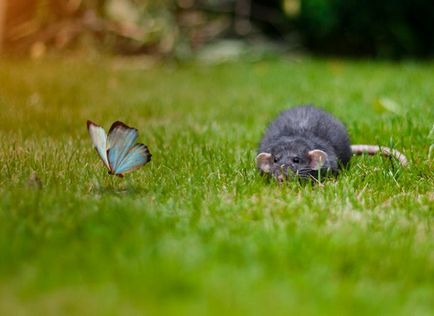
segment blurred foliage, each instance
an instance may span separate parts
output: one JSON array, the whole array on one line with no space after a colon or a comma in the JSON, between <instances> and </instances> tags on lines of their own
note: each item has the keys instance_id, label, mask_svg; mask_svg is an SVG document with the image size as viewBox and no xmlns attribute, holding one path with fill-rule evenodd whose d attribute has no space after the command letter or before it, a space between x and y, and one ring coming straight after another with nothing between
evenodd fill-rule
<instances>
[{"instance_id":1,"label":"blurred foliage","mask_svg":"<svg viewBox=\"0 0 434 316\"><path fill-rule=\"evenodd\" d=\"M422 57L434 55L434 43L432 36L434 29L434 2L430 0L387 0L381 1L337 0L63 0L5 0L7 4L6 24L3 45L6 51L17 53L29 53L37 58L48 49L89 48L124 54L151 53L156 55L185 57L195 54L203 45L220 38L248 41L252 39L267 38L287 47L298 47L300 42L308 49L321 54L341 54L391 58L398 58L410 56Z\"/></svg>"},{"instance_id":2,"label":"blurred foliage","mask_svg":"<svg viewBox=\"0 0 434 316\"><path fill-rule=\"evenodd\" d=\"M34 58L43 55L47 49L56 50L66 50L72 48L96 49L114 53L129 54L147 53L164 56L175 56L183 58L195 55L204 45L217 39L243 39L262 36L261 28L265 30L271 25L272 33L276 34L287 21L281 10L266 4L249 0L157 0L5 0L8 1L6 28L4 43L5 50L14 53L31 54ZM227 47L227 41L223 46Z\"/></svg>"},{"instance_id":3,"label":"blurred foliage","mask_svg":"<svg viewBox=\"0 0 434 316\"><path fill-rule=\"evenodd\" d=\"M74 47L104 47L108 50L124 53L157 52L164 54L172 50L177 32L177 26L172 15L169 10L172 5L171 1L131 0L9 0L7 11L5 42L6 50L23 53L29 51L34 55L42 54L45 48L64 49Z\"/></svg>"},{"instance_id":4,"label":"blurred foliage","mask_svg":"<svg viewBox=\"0 0 434 316\"><path fill-rule=\"evenodd\" d=\"M307 47L320 53L360 55L387 58L399 58L412 56L419 57L432 56L434 52L434 42L432 35L434 28L434 2L430 0L385 0L381 1L371 0L362 1L358 0L303 0L301 4L300 14L297 18L297 26L302 34Z\"/></svg>"},{"instance_id":5,"label":"blurred foliage","mask_svg":"<svg viewBox=\"0 0 434 316\"><path fill-rule=\"evenodd\" d=\"M151 53L165 56L176 54L182 56L191 54L211 39L234 33L246 34L252 30L248 20L250 0L206 1L184 0L75 0L8 0L5 37L4 38L4 50L15 53L29 53L35 57L45 54L46 48L64 50L70 48L94 48L123 54Z\"/></svg>"}]
</instances>

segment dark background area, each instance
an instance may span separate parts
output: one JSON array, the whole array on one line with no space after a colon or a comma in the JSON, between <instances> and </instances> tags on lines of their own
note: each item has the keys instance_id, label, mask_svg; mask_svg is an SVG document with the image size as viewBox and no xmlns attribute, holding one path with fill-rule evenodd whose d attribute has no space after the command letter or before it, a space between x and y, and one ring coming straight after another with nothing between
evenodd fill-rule
<instances>
[{"instance_id":1,"label":"dark background area","mask_svg":"<svg viewBox=\"0 0 434 316\"><path fill-rule=\"evenodd\" d=\"M427 0L385 0L381 1L367 0L225 0L221 1L203 0L173 0L169 1L133 0L0 0L0 37L3 52L7 54L29 54L38 56L48 51L72 51L90 48L97 51L119 54L150 54L168 57L192 56L205 45L224 39L238 40L248 43L259 42L266 46L271 42L282 47L284 51L296 49L320 55L332 55L398 59L403 58L425 58L434 56L434 2Z\"/></svg>"}]
</instances>

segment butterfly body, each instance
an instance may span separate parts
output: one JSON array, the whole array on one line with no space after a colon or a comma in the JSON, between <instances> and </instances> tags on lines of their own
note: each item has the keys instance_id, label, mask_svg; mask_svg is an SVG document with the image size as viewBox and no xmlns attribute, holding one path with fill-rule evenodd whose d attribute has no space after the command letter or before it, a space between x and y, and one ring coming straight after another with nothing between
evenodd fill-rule
<instances>
[{"instance_id":1,"label":"butterfly body","mask_svg":"<svg viewBox=\"0 0 434 316\"><path fill-rule=\"evenodd\" d=\"M87 128L93 144L99 156L108 170L109 174L121 177L128 173L138 169L150 161L152 156L147 146L136 142L138 135L137 129L128 126L122 122L118 121L113 123L107 136L102 127L89 120L87 122Z\"/></svg>"}]
</instances>

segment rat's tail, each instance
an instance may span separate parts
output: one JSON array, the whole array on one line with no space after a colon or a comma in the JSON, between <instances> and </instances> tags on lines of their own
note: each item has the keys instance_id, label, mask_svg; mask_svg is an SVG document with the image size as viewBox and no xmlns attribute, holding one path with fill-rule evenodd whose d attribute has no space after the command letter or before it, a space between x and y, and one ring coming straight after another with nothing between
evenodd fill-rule
<instances>
[{"instance_id":1,"label":"rat's tail","mask_svg":"<svg viewBox=\"0 0 434 316\"><path fill-rule=\"evenodd\" d=\"M403 167L405 167L408 165L408 161L405 155L398 151L398 150L387 147L380 146L374 145L364 145L359 144L355 145L351 145L351 149L353 154L356 155L360 155L365 154L374 155L378 153L379 153L384 156L397 158Z\"/></svg>"}]
</instances>

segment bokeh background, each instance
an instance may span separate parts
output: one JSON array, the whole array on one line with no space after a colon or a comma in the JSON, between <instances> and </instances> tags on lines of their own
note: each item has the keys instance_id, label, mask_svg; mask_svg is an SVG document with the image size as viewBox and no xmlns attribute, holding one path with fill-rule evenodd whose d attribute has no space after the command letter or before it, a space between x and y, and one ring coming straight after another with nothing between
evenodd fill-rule
<instances>
[{"instance_id":1,"label":"bokeh background","mask_svg":"<svg viewBox=\"0 0 434 316\"><path fill-rule=\"evenodd\" d=\"M0 316L7 315L362 315L434 315L434 123L433 0L230 0L224 1L200 0L0 0L0 127ZM410 159L409 168L403 169L393 160L366 156L354 157L350 169L320 184L291 181L282 185L261 176L255 167L256 147L267 126L283 109L310 102L332 113L347 126L352 143L376 144L399 149ZM107 129L117 119L139 130L138 141L147 145L153 155L151 163L123 178L109 176L92 145L85 125L90 119Z\"/></svg>"},{"instance_id":2,"label":"bokeh background","mask_svg":"<svg viewBox=\"0 0 434 316\"><path fill-rule=\"evenodd\" d=\"M38 57L47 53L77 51L85 53L91 51L115 54L145 54L183 60L195 57L214 58L234 56L246 51L262 54L311 52L315 54L372 57L384 59L419 58L431 57L434 53L434 2L429 0L365 0L201 0L0 0L0 42L2 53Z\"/></svg>"}]
</instances>

